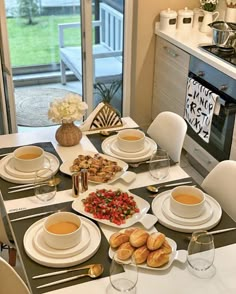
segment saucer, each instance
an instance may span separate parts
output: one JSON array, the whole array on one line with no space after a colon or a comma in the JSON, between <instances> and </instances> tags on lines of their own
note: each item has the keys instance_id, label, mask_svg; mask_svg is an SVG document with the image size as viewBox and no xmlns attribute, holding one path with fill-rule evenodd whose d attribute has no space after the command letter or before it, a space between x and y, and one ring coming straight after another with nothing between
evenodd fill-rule
<instances>
[{"instance_id":1,"label":"saucer","mask_svg":"<svg viewBox=\"0 0 236 294\"><path fill-rule=\"evenodd\" d=\"M27 183L34 183L34 177L31 175L35 173L27 173L15 170L13 166L12 161L13 154L10 154L2 159L1 158L0 165L0 177L12 183L26 184ZM50 161L50 167L52 170L54 175L58 171L60 164L58 158L54 155L48 152L45 152L45 153L47 160L44 161Z\"/></svg>"},{"instance_id":2,"label":"saucer","mask_svg":"<svg viewBox=\"0 0 236 294\"><path fill-rule=\"evenodd\" d=\"M69 257L59 258L55 257L47 256L43 254L35 248L34 243L34 238L36 234L42 226L42 225L46 218L40 220L32 224L25 233L23 240L23 245L27 255L33 260L38 263L42 265L51 267L55 268L64 267L68 267L80 264L86 261L90 258L96 253L100 246L101 240L101 233L98 227L90 220L84 217L80 216L81 218L82 224L86 226L89 232L89 235L92 236L92 241L88 243L88 244L84 250L78 254ZM57 252L59 250L53 249Z\"/></svg>"},{"instance_id":3,"label":"saucer","mask_svg":"<svg viewBox=\"0 0 236 294\"><path fill-rule=\"evenodd\" d=\"M144 148L141 150L137 152L126 152L119 149L117 142L117 137L116 135L114 139L111 143L110 147L112 152L117 155L120 156L127 158L139 157L145 155L150 149L150 142L147 140L145 140L144 144Z\"/></svg>"},{"instance_id":4,"label":"saucer","mask_svg":"<svg viewBox=\"0 0 236 294\"><path fill-rule=\"evenodd\" d=\"M154 151L156 151L157 147L157 145L155 141L148 137L145 137L145 142L148 142L150 147L145 154L141 155L137 155L137 153L133 154L135 156L128 156L133 153L126 153L126 156L119 155L112 151L112 147L114 147L114 143L116 140L117 135L115 135L107 138L103 141L101 147L104 153L111 156L122 160L129 163L133 163L142 161L147 160L150 158Z\"/></svg>"},{"instance_id":5,"label":"saucer","mask_svg":"<svg viewBox=\"0 0 236 294\"><path fill-rule=\"evenodd\" d=\"M222 211L221 207L217 201L212 197L208 195L205 193L207 203L208 203L212 210L212 215L209 219L209 220L201 224L197 225L187 225L177 223L174 221L169 219L163 212L162 205L163 207L163 201L168 197L170 197L171 190L167 190L159 194L154 199L151 206L152 208L153 214L157 217L159 222L164 226L171 229L176 231L181 232L191 233L196 230L208 230L212 228L218 224L220 220L222 215Z\"/></svg>"},{"instance_id":6,"label":"saucer","mask_svg":"<svg viewBox=\"0 0 236 294\"><path fill-rule=\"evenodd\" d=\"M43 234L43 228L41 227L36 234L33 239L34 245L37 250L44 255L56 258L64 258L73 256L82 252L88 245L90 241L90 236L89 231L85 223L83 223L82 226L82 231L81 242L77 245L71 248L59 250L57 250L47 245L47 244L44 239Z\"/></svg>"},{"instance_id":7,"label":"saucer","mask_svg":"<svg viewBox=\"0 0 236 294\"><path fill-rule=\"evenodd\" d=\"M200 216L193 218L183 218L178 216L171 212L170 207L170 200L169 195L167 195L162 204L162 211L166 218L167 218L171 221L178 224L183 225L189 226L200 225L204 223L205 223L211 219L213 212L211 206L207 200L205 202L204 210Z\"/></svg>"}]
</instances>

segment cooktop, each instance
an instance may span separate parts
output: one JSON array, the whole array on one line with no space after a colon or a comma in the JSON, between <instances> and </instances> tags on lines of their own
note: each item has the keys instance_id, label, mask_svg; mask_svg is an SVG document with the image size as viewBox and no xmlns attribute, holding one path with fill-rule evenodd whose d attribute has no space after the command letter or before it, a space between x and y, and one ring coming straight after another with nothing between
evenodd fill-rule
<instances>
[{"instance_id":1,"label":"cooktop","mask_svg":"<svg viewBox=\"0 0 236 294\"><path fill-rule=\"evenodd\" d=\"M232 65L236 66L236 50L233 48L222 48L218 47L215 45L204 45L199 47L206 51L227 62L231 64Z\"/></svg>"}]
</instances>

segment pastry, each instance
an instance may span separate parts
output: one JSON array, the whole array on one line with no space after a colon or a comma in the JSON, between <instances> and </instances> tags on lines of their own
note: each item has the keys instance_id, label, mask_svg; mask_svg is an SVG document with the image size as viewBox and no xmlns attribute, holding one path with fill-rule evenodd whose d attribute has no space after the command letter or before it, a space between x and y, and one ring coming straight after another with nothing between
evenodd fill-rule
<instances>
[{"instance_id":1,"label":"pastry","mask_svg":"<svg viewBox=\"0 0 236 294\"><path fill-rule=\"evenodd\" d=\"M160 248L164 253L169 254L172 252L172 249L167 240L165 238L165 240Z\"/></svg>"},{"instance_id":2,"label":"pastry","mask_svg":"<svg viewBox=\"0 0 236 294\"><path fill-rule=\"evenodd\" d=\"M147 264L148 266L156 268L156 267L160 267L169 262L169 255L165 253L160 249L153 251L148 255L147 260Z\"/></svg>"},{"instance_id":3,"label":"pastry","mask_svg":"<svg viewBox=\"0 0 236 294\"><path fill-rule=\"evenodd\" d=\"M149 233L142 229L137 228L137 229L132 232L130 236L129 240L132 246L136 247L140 247L144 245L144 243L145 245L149 236Z\"/></svg>"},{"instance_id":4,"label":"pastry","mask_svg":"<svg viewBox=\"0 0 236 294\"><path fill-rule=\"evenodd\" d=\"M130 258L134 252L135 248L128 242L124 242L126 243L121 244L118 249L117 252L117 257L121 260L126 260Z\"/></svg>"},{"instance_id":5,"label":"pastry","mask_svg":"<svg viewBox=\"0 0 236 294\"><path fill-rule=\"evenodd\" d=\"M130 227L130 228L124 230L124 233L128 235L130 238L130 235L138 228L134 227Z\"/></svg>"},{"instance_id":6,"label":"pastry","mask_svg":"<svg viewBox=\"0 0 236 294\"><path fill-rule=\"evenodd\" d=\"M159 232L155 232L153 233L148 237L147 242L147 246L149 250L156 250L160 248L165 240L165 235Z\"/></svg>"},{"instance_id":7,"label":"pastry","mask_svg":"<svg viewBox=\"0 0 236 294\"><path fill-rule=\"evenodd\" d=\"M134 251L133 255L134 261L135 259L136 264L141 264L145 262L146 262L148 256L150 252L147 247L148 246L144 245L140 247Z\"/></svg>"},{"instance_id":8,"label":"pastry","mask_svg":"<svg viewBox=\"0 0 236 294\"><path fill-rule=\"evenodd\" d=\"M129 241L129 236L127 234L119 232L117 232L115 233L110 236L109 243L112 248L117 248L122 244Z\"/></svg>"}]
</instances>

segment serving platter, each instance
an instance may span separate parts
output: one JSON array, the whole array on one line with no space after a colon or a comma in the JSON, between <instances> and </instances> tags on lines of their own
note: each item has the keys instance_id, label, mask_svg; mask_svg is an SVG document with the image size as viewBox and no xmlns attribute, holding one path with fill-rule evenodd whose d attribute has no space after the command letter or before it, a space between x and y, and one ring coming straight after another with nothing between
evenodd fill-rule
<instances>
[{"instance_id":1,"label":"serving platter","mask_svg":"<svg viewBox=\"0 0 236 294\"><path fill-rule=\"evenodd\" d=\"M118 225L109 221L109 220L95 218L92 214L85 211L84 207L83 200L86 199L91 192L96 192L97 189L105 189L115 191L119 188L114 185L102 184L101 184L88 190L80 195L80 197L75 200L72 204L72 208L76 211L89 218L112 227L120 228L120 229L129 227L139 222L143 224L144 227L148 229L154 225L157 220L156 216L151 215L147 213L150 208L150 207L149 203L145 200L136 195L131 193L127 190L122 189L122 192L126 192L130 195L132 195L140 211L141 212L133 214L130 218L126 219L125 223L123 224Z\"/></svg>"},{"instance_id":2,"label":"serving platter","mask_svg":"<svg viewBox=\"0 0 236 294\"><path fill-rule=\"evenodd\" d=\"M207 204L205 205L209 205L212 210L212 214L211 217L204 222L196 224L190 223L184 223L186 224L176 222L174 219L169 219L171 218L166 217L165 213L163 213L163 204L166 198L170 196L171 190L168 190L161 193L156 196L152 202L152 208L153 214L157 217L159 222L166 227L176 231L190 233L197 230L208 230L212 228L218 224L220 220L222 215L222 211L221 207L217 201L213 198L207 194L205 193ZM200 220L202 216L200 214L200 216L192 220L196 222ZM188 218L185 222L190 221Z\"/></svg>"},{"instance_id":3,"label":"serving platter","mask_svg":"<svg viewBox=\"0 0 236 294\"><path fill-rule=\"evenodd\" d=\"M40 220L31 225L26 232L24 236L23 241L24 248L28 256L33 260L38 263L42 265L51 267L55 268L64 267L68 267L83 263L93 256L96 253L100 246L101 240L101 233L99 229L94 222L86 218L81 216L81 221L83 225L85 225L89 232L90 236L92 236L92 242L89 242L85 250L76 255L62 258L54 257L45 255L38 250L37 249L34 244L34 239L35 235L42 226L46 218ZM54 249L57 251L59 250Z\"/></svg>"},{"instance_id":4,"label":"serving platter","mask_svg":"<svg viewBox=\"0 0 236 294\"><path fill-rule=\"evenodd\" d=\"M17 171L14 167L12 159L13 159L13 153L12 153L1 159L0 164L0 177L12 183L17 183L21 184L34 183L34 177L35 173L33 172L28 172L30 173L25 172ZM49 167L53 170L52 171L55 175L59 168L60 164L58 159L55 155L48 152L45 152L45 158L44 167Z\"/></svg>"},{"instance_id":5,"label":"serving platter","mask_svg":"<svg viewBox=\"0 0 236 294\"><path fill-rule=\"evenodd\" d=\"M117 152L118 148L119 147L116 148L116 145L117 135L115 135L109 137L103 141L101 147L103 152L108 155L119 159L124 161L128 163L133 163L143 161L149 159L153 153L157 148L157 145L155 141L148 137L145 137L145 152L142 152L143 150L140 152L130 153L130 152L125 154L125 157L123 153L113 152L115 147Z\"/></svg>"},{"instance_id":6,"label":"serving platter","mask_svg":"<svg viewBox=\"0 0 236 294\"><path fill-rule=\"evenodd\" d=\"M89 152L89 151L85 153L79 153L82 155L88 155L94 157L95 154L99 154L101 156L105 159L116 162L118 166L119 166L123 169L119 172L117 172L113 178L106 183L112 183L118 179L123 177L125 174L128 168L128 164L125 162L121 160L107 155L94 152ZM73 164L74 159L69 161L65 161L60 167L60 171L67 175L72 176L73 172L70 171L70 168ZM88 181L92 183L100 184L102 182L98 182L90 180Z\"/></svg>"}]
</instances>

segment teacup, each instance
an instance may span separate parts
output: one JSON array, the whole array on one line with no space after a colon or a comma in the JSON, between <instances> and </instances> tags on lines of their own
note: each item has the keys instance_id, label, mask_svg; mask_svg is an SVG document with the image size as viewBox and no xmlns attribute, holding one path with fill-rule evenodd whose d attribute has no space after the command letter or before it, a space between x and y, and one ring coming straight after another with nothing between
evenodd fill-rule
<instances>
[{"instance_id":1,"label":"teacup","mask_svg":"<svg viewBox=\"0 0 236 294\"><path fill-rule=\"evenodd\" d=\"M16 149L13 153L14 165L15 169L24 172L33 172L38 170L42 168L44 164L45 155L43 149L37 146L24 146Z\"/></svg>"},{"instance_id":2,"label":"teacup","mask_svg":"<svg viewBox=\"0 0 236 294\"><path fill-rule=\"evenodd\" d=\"M204 209L205 199L205 194L199 189L195 187L191 186L180 186L175 188L171 191L170 200L170 208L171 212L178 216L185 218L191 218L198 217L202 213Z\"/></svg>"},{"instance_id":3,"label":"teacup","mask_svg":"<svg viewBox=\"0 0 236 294\"><path fill-rule=\"evenodd\" d=\"M128 129L119 131L117 137L117 145L120 150L127 152L131 152L131 153L140 151L144 148L145 140L145 136L144 132L141 131L136 129Z\"/></svg>"},{"instance_id":4,"label":"teacup","mask_svg":"<svg viewBox=\"0 0 236 294\"><path fill-rule=\"evenodd\" d=\"M47 245L55 249L66 249L71 248L79 244L81 240L82 230L82 225L81 220L79 216L73 213L69 212L57 212L47 217L43 225L43 233L44 239Z\"/></svg>"}]
</instances>

